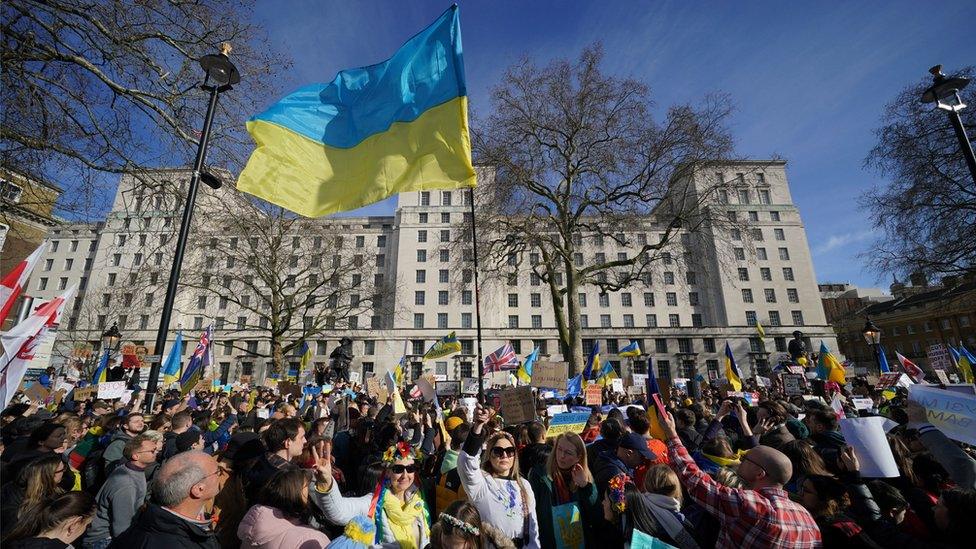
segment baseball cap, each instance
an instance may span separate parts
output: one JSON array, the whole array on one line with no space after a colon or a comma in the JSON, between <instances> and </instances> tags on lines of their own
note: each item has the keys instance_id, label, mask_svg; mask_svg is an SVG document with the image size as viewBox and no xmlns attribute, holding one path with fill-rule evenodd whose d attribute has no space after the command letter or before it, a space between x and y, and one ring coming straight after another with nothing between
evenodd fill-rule
<instances>
[{"instance_id":1,"label":"baseball cap","mask_svg":"<svg viewBox=\"0 0 976 549\"><path fill-rule=\"evenodd\" d=\"M447 431L451 431L453 430L463 423L465 422L461 417L453 416L448 418L444 421L444 425Z\"/></svg>"},{"instance_id":2,"label":"baseball cap","mask_svg":"<svg viewBox=\"0 0 976 549\"><path fill-rule=\"evenodd\" d=\"M618 446L628 449L636 451L644 458L650 460L656 460L657 456L649 449L646 440L641 436L635 433L631 432L622 436Z\"/></svg>"}]
</instances>

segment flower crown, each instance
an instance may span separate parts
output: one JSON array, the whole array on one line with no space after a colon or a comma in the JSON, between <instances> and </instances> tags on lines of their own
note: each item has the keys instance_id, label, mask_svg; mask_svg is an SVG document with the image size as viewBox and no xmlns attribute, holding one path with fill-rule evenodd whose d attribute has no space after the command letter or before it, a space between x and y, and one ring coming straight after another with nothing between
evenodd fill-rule
<instances>
[{"instance_id":1,"label":"flower crown","mask_svg":"<svg viewBox=\"0 0 976 549\"><path fill-rule=\"evenodd\" d=\"M623 513L626 509L626 494L625 489L626 485L632 483L632 479L625 473L621 473L611 478L608 485L607 493L612 505L616 508L618 512Z\"/></svg>"},{"instance_id":2,"label":"flower crown","mask_svg":"<svg viewBox=\"0 0 976 549\"><path fill-rule=\"evenodd\" d=\"M446 513L441 513L438 518L444 521L453 527L473 536L480 536L480 530L476 527L453 516Z\"/></svg>"},{"instance_id":3,"label":"flower crown","mask_svg":"<svg viewBox=\"0 0 976 549\"><path fill-rule=\"evenodd\" d=\"M388 448L384 453L382 459L386 463L391 463L398 459L402 459L410 457L417 458L419 453L415 451L413 447L408 442L400 441Z\"/></svg>"}]
</instances>

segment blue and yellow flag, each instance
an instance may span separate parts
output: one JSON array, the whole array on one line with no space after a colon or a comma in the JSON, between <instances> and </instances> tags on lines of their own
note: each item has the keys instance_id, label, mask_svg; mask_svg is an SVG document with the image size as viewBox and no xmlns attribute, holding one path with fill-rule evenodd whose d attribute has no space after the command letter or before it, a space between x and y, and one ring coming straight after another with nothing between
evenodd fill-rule
<instances>
[{"instance_id":1,"label":"blue and yellow flag","mask_svg":"<svg viewBox=\"0 0 976 549\"><path fill-rule=\"evenodd\" d=\"M604 363L597 379L597 383L604 387L610 384L612 379L620 379L616 372L611 363L609 362Z\"/></svg>"},{"instance_id":2,"label":"blue and yellow flag","mask_svg":"<svg viewBox=\"0 0 976 549\"><path fill-rule=\"evenodd\" d=\"M466 88L458 8L455 4L428 27L410 39L387 61L365 67L340 71L332 82L308 85L293 92L247 122L247 129L257 145L237 182L238 189L310 218L358 208L402 192L473 187L476 183L471 157Z\"/></svg>"},{"instance_id":3,"label":"blue and yellow flag","mask_svg":"<svg viewBox=\"0 0 976 549\"><path fill-rule=\"evenodd\" d=\"M106 349L101 358L92 379L92 385L98 384L107 380L107 369L109 358L109 350Z\"/></svg>"},{"instance_id":4,"label":"blue and yellow flag","mask_svg":"<svg viewBox=\"0 0 976 549\"><path fill-rule=\"evenodd\" d=\"M575 396L579 395L582 391L582 374L578 374L578 375L572 378L567 381L567 396Z\"/></svg>"},{"instance_id":5,"label":"blue and yellow flag","mask_svg":"<svg viewBox=\"0 0 976 549\"><path fill-rule=\"evenodd\" d=\"M584 381L592 379L593 374L601 367L600 358L599 341L595 341L594 344L588 357L586 365L583 372L583 377Z\"/></svg>"},{"instance_id":6,"label":"blue and yellow flag","mask_svg":"<svg viewBox=\"0 0 976 549\"><path fill-rule=\"evenodd\" d=\"M725 351L725 374L734 391L742 391L742 378L738 369L729 344L730 343L726 342Z\"/></svg>"},{"instance_id":7,"label":"blue and yellow flag","mask_svg":"<svg viewBox=\"0 0 976 549\"><path fill-rule=\"evenodd\" d=\"M626 346L619 351L618 356L625 357L636 357L641 355L641 350L638 341L632 341Z\"/></svg>"},{"instance_id":8,"label":"blue and yellow flag","mask_svg":"<svg viewBox=\"0 0 976 549\"><path fill-rule=\"evenodd\" d=\"M300 369L302 373L308 372L310 363L313 355L309 345L308 345L307 341L303 341L301 346L301 350Z\"/></svg>"},{"instance_id":9,"label":"blue and yellow flag","mask_svg":"<svg viewBox=\"0 0 976 549\"><path fill-rule=\"evenodd\" d=\"M456 336L455 332L451 331L449 334L433 344L423 357L424 360L431 360L444 357L461 351L461 345Z\"/></svg>"},{"instance_id":10,"label":"blue and yellow flag","mask_svg":"<svg viewBox=\"0 0 976 549\"><path fill-rule=\"evenodd\" d=\"M819 378L822 372L826 372L826 379L842 385L846 384L845 368L840 363L829 351L825 343L821 340L817 370Z\"/></svg>"},{"instance_id":11,"label":"blue and yellow flag","mask_svg":"<svg viewBox=\"0 0 976 549\"><path fill-rule=\"evenodd\" d=\"M884 348L879 343L878 350L878 358L880 366L880 373L890 373L890 367L887 360Z\"/></svg>"},{"instance_id":12,"label":"blue and yellow flag","mask_svg":"<svg viewBox=\"0 0 976 549\"><path fill-rule=\"evenodd\" d=\"M764 339L766 335L765 336L765 331L760 322L757 320L756 324L756 328L757 332L761 339Z\"/></svg>"},{"instance_id":13,"label":"blue and yellow flag","mask_svg":"<svg viewBox=\"0 0 976 549\"><path fill-rule=\"evenodd\" d=\"M537 361L540 349L539 347L535 347L532 352L528 355L519 367L516 374L519 381L526 383L530 383L531 381L534 362Z\"/></svg>"},{"instance_id":14,"label":"blue and yellow flag","mask_svg":"<svg viewBox=\"0 0 976 549\"><path fill-rule=\"evenodd\" d=\"M182 331L178 331L177 335L164 364L163 363L164 384L169 384L178 380L180 376L180 368L183 344L182 341Z\"/></svg>"},{"instance_id":15,"label":"blue and yellow flag","mask_svg":"<svg viewBox=\"0 0 976 549\"><path fill-rule=\"evenodd\" d=\"M661 393L655 374L652 358L648 357L647 370L646 388L647 401L646 414L650 425L649 434L653 437L659 440L667 440L656 406L654 404L652 395Z\"/></svg>"},{"instance_id":16,"label":"blue and yellow flag","mask_svg":"<svg viewBox=\"0 0 976 549\"><path fill-rule=\"evenodd\" d=\"M974 379L973 368L976 362L976 358L961 344L958 350L949 345L950 352L960 373L964 383L973 383Z\"/></svg>"}]
</instances>

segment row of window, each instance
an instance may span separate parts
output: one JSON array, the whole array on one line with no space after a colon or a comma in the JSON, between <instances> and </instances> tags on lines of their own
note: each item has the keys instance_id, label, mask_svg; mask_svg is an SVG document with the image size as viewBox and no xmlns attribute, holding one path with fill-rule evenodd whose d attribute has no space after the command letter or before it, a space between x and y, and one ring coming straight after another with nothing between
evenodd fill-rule
<instances>
[{"instance_id":1,"label":"row of window","mask_svg":"<svg viewBox=\"0 0 976 549\"><path fill-rule=\"evenodd\" d=\"M68 271L72 270L74 265L74 258L66 258L64 261L63 271ZM45 272L52 271L54 264L54 259L46 259L42 270ZM91 270L93 258L86 258L84 264L84 270Z\"/></svg>"},{"instance_id":2,"label":"row of window","mask_svg":"<svg viewBox=\"0 0 976 549\"><path fill-rule=\"evenodd\" d=\"M761 261L768 261L768 256L766 248L762 247L756 247L756 258ZM735 260L744 261L746 260L746 256L744 248L737 247L733 248ZM779 259L786 261L790 260L790 256L789 249L785 247L780 247L778 250Z\"/></svg>"},{"instance_id":3,"label":"row of window","mask_svg":"<svg viewBox=\"0 0 976 549\"><path fill-rule=\"evenodd\" d=\"M116 235L116 239L115 242L117 247L124 247L129 241L129 235L121 233ZM138 246L143 247L147 246L148 234L138 234L136 239ZM167 234L158 234L159 245L164 246L168 243L171 235ZM94 243L93 241L91 249L94 250Z\"/></svg>"},{"instance_id":4,"label":"row of window","mask_svg":"<svg viewBox=\"0 0 976 549\"><path fill-rule=\"evenodd\" d=\"M61 241L57 240L51 240L48 247L49 251L53 253L59 250ZM77 252L79 248L80 242L79 240L69 240L68 244L70 252ZM97 243L96 239L89 241L88 252L95 251Z\"/></svg>"},{"instance_id":5,"label":"row of window","mask_svg":"<svg viewBox=\"0 0 976 549\"><path fill-rule=\"evenodd\" d=\"M749 229L749 235L752 240L757 241L764 241L764 234L761 228ZM742 231L738 228L733 228L730 232L731 239L734 241L742 241ZM785 230L780 228L774 228L774 239L778 241L785 241Z\"/></svg>"},{"instance_id":6,"label":"row of window","mask_svg":"<svg viewBox=\"0 0 976 549\"><path fill-rule=\"evenodd\" d=\"M775 289L769 288L763 290L766 303L776 303L777 299ZM787 298L789 303L799 303L798 291L794 288L787 288ZM741 289L742 297L744 303L754 303L753 291L750 289Z\"/></svg>"},{"instance_id":7,"label":"row of window","mask_svg":"<svg viewBox=\"0 0 976 549\"><path fill-rule=\"evenodd\" d=\"M903 333L910 335L917 333L916 326L910 324L903 327L897 326L891 327L891 336L898 336ZM935 331L936 323L929 320L923 322L921 329L925 332L930 332ZM951 319L944 318L937 321L943 330L952 330L952 324ZM965 315L958 316L958 322L960 327L969 327L971 322L969 316Z\"/></svg>"},{"instance_id":8,"label":"row of window","mask_svg":"<svg viewBox=\"0 0 976 549\"><path fill-rule=\"evenodd\" d=\"M453 205L455 193L452 191L440 191L440 206L451 206ZM420 206L431 206L431 192L427 191L420 191ZM460 195L460 201L461 205L470 205L470 192L458 191L457 195Z\"/></svg>"},{"instance_id":9,"label":"row of window","mask_svg":"<svg viewBox=\"0 0 976 549\"><path fill-rule=\"evenodd\" d=\"M766 324L770 326L781 326L782 324L779 313L778 311L768 311L768 320ZM802 311L794 310L790 312L793 326L805 326ZM746 324L750 326L755 326L757 323L757 311L745 310Z\"/></svg>"},{"instance_id":10,"label":"row of window","mask_svg":"<svg viewBox=\"0 0 976 549\"><path fill-rule=\"evenodd\" d=\"M795 281L793 268L789 267L783 267L782 269L783 281ZM746 267L738 267L738 277L740 281L750 281L750 276L749 269ZM760 267L760 279L763 281L772 281L771 269L767 267Z\"/></svg>"}]
</instances>

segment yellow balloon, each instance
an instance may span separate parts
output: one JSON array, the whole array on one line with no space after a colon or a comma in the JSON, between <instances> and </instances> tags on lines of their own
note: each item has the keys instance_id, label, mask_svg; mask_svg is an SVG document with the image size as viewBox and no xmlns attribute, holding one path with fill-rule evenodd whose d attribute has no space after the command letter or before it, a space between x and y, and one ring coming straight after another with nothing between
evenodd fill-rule
<instances>
[{"instance_id":1,"label":"yellow balloon","mask_svg":"<svg viewBox=\"0 0 976 549\"><path fill-rule=\"evenodd\" d=\"M803 357L799 357L797 360L798 364L805 366L808 362L807 358Z\"/></svg>"}]
</instances>

